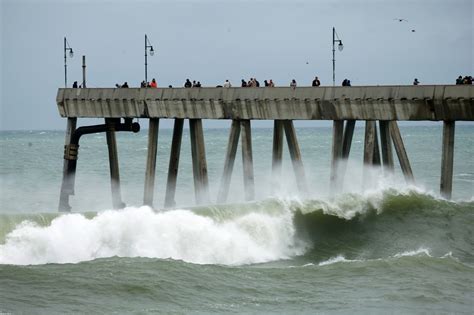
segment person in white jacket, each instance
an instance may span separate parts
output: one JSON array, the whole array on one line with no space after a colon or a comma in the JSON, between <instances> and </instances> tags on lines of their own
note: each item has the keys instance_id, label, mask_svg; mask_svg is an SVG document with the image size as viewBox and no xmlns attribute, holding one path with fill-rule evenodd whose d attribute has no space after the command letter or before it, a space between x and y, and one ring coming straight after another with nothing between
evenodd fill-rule
<instances>
[{"instance_id":1,"label":"person in white jacket","mask_svg":"<svg viewBox=\"0 0 474 315\"><path fill-rule=\"evenodd\" d=\"M228 81L230 80L226 80L223 86L225 88L230 88L232 86L230 82Z\"/></svg>"}]
</instances>

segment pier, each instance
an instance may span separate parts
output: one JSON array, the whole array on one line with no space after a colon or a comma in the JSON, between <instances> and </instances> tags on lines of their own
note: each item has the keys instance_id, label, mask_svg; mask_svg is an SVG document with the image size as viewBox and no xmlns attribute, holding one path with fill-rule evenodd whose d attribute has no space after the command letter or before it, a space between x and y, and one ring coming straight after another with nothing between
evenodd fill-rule
<instances>
[{"instance_id":1,"label":"pier","mask_svg":"<svg viewBox=\"0 0 474 315\"><path fill-rule=\"evenodd\" d=\"M175 203L175 194L184 122L188 119L190 131L194 186L197 204L226 201L239 142L241 146L246 200L254 200L254 181L251 124L252 120L274 120L272 159L272 172L277 175L281 166L284 136L287 143L299 190L304 194L307 190L305 173L293 120L324 120L333 121L333 127L330 184L333 191L338 191L344 178L344 171L339 162L349 157L356 122L365 124L364 151L363 164L381 166L389 172L394 168L394 150L407 183L415 181L408 156L396 121L443 121L443 131L440 193L447 198L451 198L452 190L455 131L455 121L474 121L474 85L428 85L423 86L364 86L342 87L213 88L107 88L59 89L56 100L60 116L68 119L65 141L63 179L60 195L59 211L70 211L69 197L74 194L74 181L79 150L80 136L105 131L108 146L113 208L120 208L124 206L121 196L117 148L115 132L139 132L140 126L133 118L149 119L147 161L146 165L143 204L154 206L155 175L159 126L160 119L174 119L174 123L164 206L173 207ZM207 165L202 119L224 119L232 121L218 196L211 196L208 187ZM105 124L77 127L78 118L103 118Z\"/></svg>"}]
</instances>

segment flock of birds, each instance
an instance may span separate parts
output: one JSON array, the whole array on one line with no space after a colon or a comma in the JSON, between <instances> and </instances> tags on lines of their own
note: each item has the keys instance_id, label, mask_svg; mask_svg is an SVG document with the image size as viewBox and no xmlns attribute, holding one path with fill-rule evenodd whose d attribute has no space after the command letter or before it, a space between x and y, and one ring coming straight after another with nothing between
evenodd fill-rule
<instances>
[{"instance_id":1,"label":"flock of birds","mask_svg":"<svg viewBox=\"0 0 474 315\"><path fill-rule=\"evenodd\" d=\"M403 18L395 18L393 19L399 22L408 22L408 20ZM415 29L411 29L411 32L415 32Z\"/></svg>"}]
</instances>

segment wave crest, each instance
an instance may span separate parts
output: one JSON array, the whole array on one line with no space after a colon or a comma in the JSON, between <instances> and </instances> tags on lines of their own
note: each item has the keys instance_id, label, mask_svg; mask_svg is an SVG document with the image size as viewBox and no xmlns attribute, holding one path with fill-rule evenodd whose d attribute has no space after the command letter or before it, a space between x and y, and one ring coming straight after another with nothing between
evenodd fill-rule
<instances>
[{"instance_id":1,"label":"wave crest","mask_svg":"<svg viewBox=\"0 0 474 315\"><path fill-rule=\"evenodd\" d=\"M5 244L0 246L0 264L19 264L74 263L113 256L132 257L168 258L201 264L216 264L235 265L264 262L287 258L303 253L307 245L296 239L291 213L287 212L279 216L257 213L246 214L235 220L224 222L217 222L211 218L200 216L188 210L177 210L162 212L155 212L148 207L105 211L90 219L80 214L61 215L53 220L50 225L43 227L29 221L25 221L7 235Z\"/></svg>"}]
</instances>

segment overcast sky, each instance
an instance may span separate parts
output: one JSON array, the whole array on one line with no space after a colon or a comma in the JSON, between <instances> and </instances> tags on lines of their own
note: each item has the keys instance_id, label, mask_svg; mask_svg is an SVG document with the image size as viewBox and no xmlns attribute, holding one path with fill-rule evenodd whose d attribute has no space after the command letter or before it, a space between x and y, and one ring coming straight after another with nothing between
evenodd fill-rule
<instances>
[{"instance_id":1,"label":"overcast sky","mask_svg":"<svg viewBox=\"0 0 474 315\"><path fill-rule=\"evenodd\" d=\"M127 80L130 86L137 86L144 77L144 35L147 33L156 53L148 59L148 77L157 79L159 86L182 86L186 78L198 80L205 86L214 86L228 79L237 86L242 78L273 79L277 85L287 86L294 77L300 86L310 84L315 75L319 76L323 85L332 85L332 26L344 44L343 52L336 51L336 84L349 77L353 85L366 85L411 84L415 76L424 84L452 84L458 75L473 75L473 0L407 0L245 1L202 1L195 0L181 1L19 0L0 0L1 50L0 55L1 65L0 91L1 113L0 130L31 129L65 129L65 119L59 117L55 101L57 89L64 86L63 39L65 35L75 54L73 58L68 58L68 82L81 81L81 56L86 54L88 87L112 87ZM399 22L394 18L402 18L409 21Z\"/></svg>"}]
</instances>

